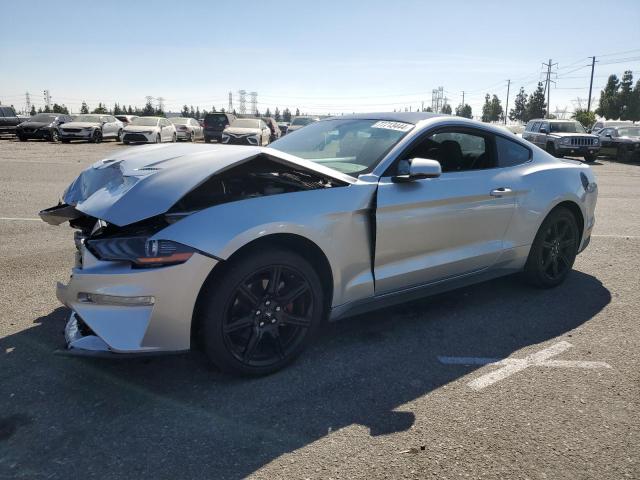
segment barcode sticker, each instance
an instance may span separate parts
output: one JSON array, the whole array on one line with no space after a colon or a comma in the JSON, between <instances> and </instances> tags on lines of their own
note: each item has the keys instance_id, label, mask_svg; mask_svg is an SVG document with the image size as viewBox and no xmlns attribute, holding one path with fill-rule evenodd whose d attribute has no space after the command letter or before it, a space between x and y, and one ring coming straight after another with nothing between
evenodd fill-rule
<instances>
[{"instance_id":1,"label":"barcode sticker","mask_svg":"<svg viewBox=\"0 0 640 480\"><path fill-rule=\"evenodd\" d=\"M409 123L390 121L379 121L372 125L372 128L377 128L393 130L401 131L406 132L412 129L415 125Z\"/></svg>"}]
</instances>

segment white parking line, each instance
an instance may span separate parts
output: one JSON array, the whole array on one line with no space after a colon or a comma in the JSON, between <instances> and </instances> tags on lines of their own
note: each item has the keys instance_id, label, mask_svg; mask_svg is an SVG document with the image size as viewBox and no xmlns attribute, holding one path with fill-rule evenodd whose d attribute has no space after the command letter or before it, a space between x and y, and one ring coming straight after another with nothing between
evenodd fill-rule
<instances>
[{"instance_id":1,"label":"white parking line","mask_svg":"<svg viewBox=\"0 0 640 480\"><path fill-rule=\"evenodd\" d=\"M640 236L636 235L618 235L612 234L610 235L604 234L600 235L591 235L591 237L600 238L619 238L636 239L640 238Z\"/></svg>"},{"instance_id":2,"label":"white parking line","mask_svg":"<svg viewBox=\"0 0 640 480\"><path fill-rule=\"evenodd\" d=\"M0 217L0 221L43 221L39 218L35 218L17 217Z\"/></svg>"},{"instance_id":3,"label":"white parking line","mask_svg":"<svg viewBox=\"0 0 640 480\"><path fill-rule=\"evenodd\" d=\"M456 357L438 356L438 360L444 364L467 365L480 365L501 366L500 369L488 373L468 383L468 386L474 390L478 391L501 380L507 378L516 373L533 366L539 367L595 369L600 368L611 368L611 366L605 362L589 361L572 361L550 360L552 358L562 353L572 347L571 343L564 341L560 342L540 351L527 356L523 359L515 359L511 358L501 359L497 359L481 357Z\"/></svg>"}]
</instances>

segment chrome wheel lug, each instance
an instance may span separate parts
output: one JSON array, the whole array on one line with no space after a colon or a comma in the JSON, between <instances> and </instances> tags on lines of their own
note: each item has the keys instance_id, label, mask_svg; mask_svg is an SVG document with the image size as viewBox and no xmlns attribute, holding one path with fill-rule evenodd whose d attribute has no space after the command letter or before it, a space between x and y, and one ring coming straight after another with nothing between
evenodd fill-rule
<instances>
[{"instance_id":1,"label":"chrome wheel lug","mask_svg":"<svg viewBox=\"0 0 640 480\"><path fill-rule=\"evenodd\" d=\"M278 313L281 309L278 305L275 309Z\"/></svg>"},{"instance_id":2,"label":"chrome wheel lug","mask_svg":"<svg viewBox=\"0 0 640 480\"><path fill-rule=\"evenodd\" d=\"M270 305L270 301L268 299L265 303L265 305L268 305L266 306Z\"/></svg>"},{"instance_id":3,"label":"chrome wheel lug","mask_svg":"<svg viewBox=\"0 0 640 480\"><path fill-rule=\"evenodd\" d=\"M276 323L276 319L275 318L271 320L271 323L274 324Z\"/></svg>"},{"instance_id":4,"label":"chrome wheel lug","mask_svg":"<svg viewBox=\"0 0 640 480\"><path fill-rule=\"evenodd\" d=\"M258 309L255 313L255 315L260 315L261 313L260 309L259 311Z\"/></svg>"},{"instance_id":5,"label":"chrome wheel lug","mask_svg":"<svg viewBox=\"0 0 640 480\"><path fill-rule=\"evenodd\" d=\"M260 322L259 325L261 327L262 327L266 324L264 322Z\"/></svg>"}]
</instances>

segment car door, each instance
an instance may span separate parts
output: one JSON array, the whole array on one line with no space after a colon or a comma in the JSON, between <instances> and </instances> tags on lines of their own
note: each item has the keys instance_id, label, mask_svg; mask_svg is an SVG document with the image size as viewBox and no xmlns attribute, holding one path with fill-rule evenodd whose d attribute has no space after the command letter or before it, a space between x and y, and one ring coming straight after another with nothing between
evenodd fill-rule
<instances>
[{"instance_id":1,"label":"car door","mask_svg":"<svg viewBox=\"0 0 640 480\"><path fill-rule=\"evenodd\" d=\"M605 128L598 132L598 136L600 140L601 148L600 154L609 155L615 152L615 144L613 138L613 128Z\"/></svg>"},{"instance_id":2,"label":"car door","mask_svg":"<svg viewBox=\"0 0 640 480\"><path fill-rule=\"evenodd\" d=\"M515 209L515 196L511 186L515 179L513 169L498 169L495 136L484 131L470 128L446 128L415 142L400 158L399 164L380 179L376 202L375 226L376 230L374 269L376 295L436 282L489 268L496 262L503 249L503 239ZM441 162L443 173L439 178L421 179L403 183L394 182L393 170L406 161L416 157L436 159Z\"/></svg>"},{"instance_id":3,"label":"car door","mask_svg":"<svg viewBox=\"0 0 640 480\"><path fill-rule=\"evenodd\" d=\"M103 138L107 138L112 136L113 134L113 127L111 122L110 121L108 116L105 115L100 117L100 118L102 125L102 134Z\"/></svg>"}]
</instances>

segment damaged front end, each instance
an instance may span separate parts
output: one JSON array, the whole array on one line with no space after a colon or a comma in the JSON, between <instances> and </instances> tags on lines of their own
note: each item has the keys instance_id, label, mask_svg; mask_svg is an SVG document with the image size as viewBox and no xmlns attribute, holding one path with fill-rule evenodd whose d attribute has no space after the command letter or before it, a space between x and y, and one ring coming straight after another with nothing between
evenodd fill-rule
<instances>
[{"instance_id":1,"label":"damaged front end","mask_svg":"<svg viewBox=\"0 0 640 480\"><path fill-rule=\"evenodd\" d=\"M271 155L260 149L228 147L216 158L211 147L205 149L195 147L187 152L152 148L128 157L101 161L85 170L67 189L60 204L40 212L40 217L49 224L58 225L67 222L75 230L76 260L69 283L57 287L57 297L73 312L65 330L68 352L82 354L177 352L189 349L191 320L199 290L213 268L221 259L184 242L162 238L162 231L194 213L222 204L267 196L344 186L350 183L339 175L329 175L321 168L317 171Z\"/></svg>"}]
</instances>

